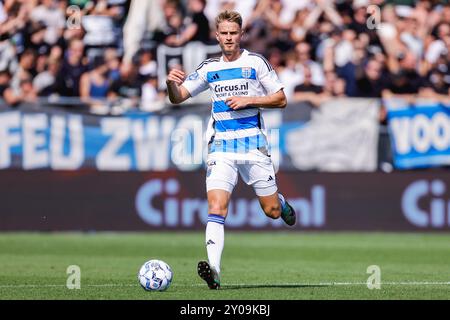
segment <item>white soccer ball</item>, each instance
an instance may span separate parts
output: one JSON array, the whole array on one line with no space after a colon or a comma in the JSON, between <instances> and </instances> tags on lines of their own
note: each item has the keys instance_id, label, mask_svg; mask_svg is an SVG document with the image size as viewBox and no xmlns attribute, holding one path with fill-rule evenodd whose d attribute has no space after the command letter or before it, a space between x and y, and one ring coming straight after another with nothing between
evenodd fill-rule
<instances>
[{"instance_id":1,"label":"white soccer ball","mask_svg":"<svg viewBox=\"0 0 450 320\"><path fill-rule=\"evenodd\" d=\"M148 261L143 264L138 273L138 280L140 284L145 290L150 291L163 291L169 288L173 278L173 273L169 265L163 261L154 259Z\"/></svg>"}]
</instances>

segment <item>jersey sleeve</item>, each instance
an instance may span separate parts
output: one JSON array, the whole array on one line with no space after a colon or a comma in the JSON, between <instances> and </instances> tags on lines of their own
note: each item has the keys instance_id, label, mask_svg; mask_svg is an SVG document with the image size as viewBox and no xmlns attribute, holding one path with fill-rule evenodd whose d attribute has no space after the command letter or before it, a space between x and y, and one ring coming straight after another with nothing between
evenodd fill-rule
<instances>
[{"instance_id":1,"label":"jersey sleeve","mask_svg":"<svg viewBox=\"0 0 450 320\"><path fill-rule=\"evenodd\" d=\"M205 75L202 69L197 69L197 70L188 75L182 85L190 93L191 97L193 97L204 91L209 88Z\"/></svg>"},{"instance_id":2,"label":"jersey sleeve","mask_svg":"<svg viewBox=\"0 0 450 320\"><path fill-rule=\"evenodd\" d=\"M284 88L283 83L279 80L278 76L273 68L267 60L263 57L259 57L255 59L258 61L257 67L258 65L258 77L261 84L269 95L275 93L280 90Z\"/></svg>"}]
</instances>

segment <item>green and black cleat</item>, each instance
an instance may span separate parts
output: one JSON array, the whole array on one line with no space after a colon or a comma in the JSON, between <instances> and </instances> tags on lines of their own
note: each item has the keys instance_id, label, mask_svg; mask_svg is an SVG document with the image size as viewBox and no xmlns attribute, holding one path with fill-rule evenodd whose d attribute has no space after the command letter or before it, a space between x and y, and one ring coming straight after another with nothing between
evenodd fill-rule
<instances>
[{"instance_id":1,"label":"green and black cleat","mask_svg":"<svg viewBox=\"0 0 450 320\"><path fill-rule=\"evenodd\" d=\"M215 269L211 267L210 266L208 262L204 261L200 261L198 264L198 274L207 284L210 289L214 290L218 290L220 287L220 279L219 275Z\"/></svg>"},{"instance_id":2,"label":"green and black cleat","mask_svg":"<svg viewBox=\"0 0 450 320\"><path fill-rule=\"evenodd\" d=\"M285 208L282 210L281 217L283 220L287 225L291 226L295 225L296 221L296 214L294 210L290 204L286 201L285 202Z\"/></svg>"}]
</instances>

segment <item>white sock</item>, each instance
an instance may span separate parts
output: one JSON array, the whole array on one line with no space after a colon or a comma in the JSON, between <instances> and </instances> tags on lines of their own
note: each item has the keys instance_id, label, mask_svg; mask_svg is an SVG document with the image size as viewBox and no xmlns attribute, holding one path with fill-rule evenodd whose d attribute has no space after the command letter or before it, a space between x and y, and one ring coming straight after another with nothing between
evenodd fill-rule
<instances>
[{"instance_id":1,"label":"white sock","mask_svg":"<svg viewBox=\"0 0 450 320\"><path fill-rule=\"evenodd\" d=\"M278 193L278 198L279 198L282 210L284 210L286 205L286 202L284 196L280 193Z\"/></svg>"},{"instance_id":2,"label":"white sock","mask_svg":"<svg viewBox=\"0 0 450 320\"><path fill-rule=\"evenodd\" d=\"M220 269L221 257L224 245L224 226L225 218L221 216L213 214L209 214L206 229L206 237L205 241L207 250L208 259L211 267L214 267L217 272L220 273Z\"/></svg>"}]
</instances>

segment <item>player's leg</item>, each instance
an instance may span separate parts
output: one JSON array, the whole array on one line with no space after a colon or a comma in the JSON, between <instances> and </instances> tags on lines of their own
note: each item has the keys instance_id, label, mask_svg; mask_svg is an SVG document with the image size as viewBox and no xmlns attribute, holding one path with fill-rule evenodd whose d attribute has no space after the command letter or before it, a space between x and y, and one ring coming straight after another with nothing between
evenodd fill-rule
<instances>
[{"instance_id":1,"label":"player's leg","mask_svg":"<svg viewBox=\"0 0 450 320\"><path fill-rule=\"evenodd\" d=\"M221 257L224 245L224 224L228 210L228 206L231 194L230 192L218 189L214 189L207 192L209 214L206 228L205 239L208 259L212 267L214 267L219 274L220 272L220 267Z\"/></svg>"},{"instance_id":2,"label":"player's leg","mask_svg":"<svg viewBox=\"0 0 450 320\"><path fill-rule=\"evenodd\" d=\"M206 181L207 187L208 211L208 218L205 235L205 240L208 258L208 262L204 261L200 261L198 265L198 272L201 278L207 282L210 289L218 289L220 286L220 272L221 258L224 246L224 225L228 210L228 206L232 191L237 181L237 170L232 161L220 160L209 161Z\"/></svg>"},{"instance_id":3,"label":"player's leg","mask_svg":"<svg viewBox=\"0 0 450 320\"><path fill-rule=\"evenodd\" d=\"M260 205L266 215L267 216L273 219L278 219L281 215L281 205L278 196L278 192L274 193L266 196L266 195L262 196L257 194Z\"/></svg>"},{"instance_id":4,"label":"player's leg","mask_svg":"<svg viewBox=\"0 0 450 320\"><path fill-rule=\"evenodd\" d=\"M271 195L267 196L258 196L261 207L267 216L276 219L280 217L290 226L293 226L296 222L296 214L294 210L291 205L287 202L282 194L278 192L276 192Z\"/></svg>"},{"instance_id":5,"label":"player's leg","mask_svg":"<svg viewBox=\"0 0 450 320\"><path fill-rule=\"evenodd\" d=\"M228 209L228 204L230 199L231 193L227 191L219 189L214 189L207 192L208 204L208 218L205 235L205 239L208 259L208 261L200 261L198 264L198 273L201 278L206 281L210 289L219 289L220 285L220 273L221 257L224 246L224 224Z\"/></svg>"},{"instance_id":6,"label":"player's leg","mask_svg":"<svg viewBox=\"0 0 450 320\"><path fill-rule=\"evenodd\" d=\"M239 172L242 178L247 184L252 185L259 200L261 207L266 215L271 218L277 219L281 216L285 223L291 226L295 224L296 220L296 215L293 209L278 190L275 174L272 162L271 162L269 157L266 161L248 163L239 165Z\"/></svg>"}]
</instances>

